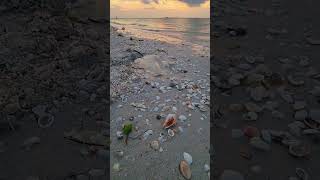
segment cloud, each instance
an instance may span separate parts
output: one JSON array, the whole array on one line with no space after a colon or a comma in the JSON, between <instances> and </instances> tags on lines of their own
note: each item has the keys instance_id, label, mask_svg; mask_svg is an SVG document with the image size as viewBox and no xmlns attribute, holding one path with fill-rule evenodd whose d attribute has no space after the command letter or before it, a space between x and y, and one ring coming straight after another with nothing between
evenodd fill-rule
<instances>
[{"instance_id":1,"label":"cloud","mask_svg":"<svg viewBox=\"0 0 320 180\"><path fill-rule=\"evenodd\" d=\"M149 3L155 2L156 4L160 4L159 3L160 0L141 0L142 2L146 4L151 4Z\"/></svg>"},{"instance_id":2,"label":"cloud","mask_svg":"<svg viewBox=\"0 0 320 180\"><path fill-rule=\"evenodd\" d=\"M176 0L184 3L185 3L190 6L192 7L197 6L199 6L207 1L210 1L208 0ZM141 0L141 2L143 2L145 4L149 4L153 2L157 4L161 3L159 2L162 1L160 2L165 3L167 0Z\"/></svg>"},{"instance_id":3,"label":"cloud","mask_svg":"<svg viewBox=\"0 0 320 180\"><path fill-rule=\"evenodd\" d=\"M183 2L189 5L190 6L199 6L209 0L177 0Z\"/></svg>"}]
</instances>

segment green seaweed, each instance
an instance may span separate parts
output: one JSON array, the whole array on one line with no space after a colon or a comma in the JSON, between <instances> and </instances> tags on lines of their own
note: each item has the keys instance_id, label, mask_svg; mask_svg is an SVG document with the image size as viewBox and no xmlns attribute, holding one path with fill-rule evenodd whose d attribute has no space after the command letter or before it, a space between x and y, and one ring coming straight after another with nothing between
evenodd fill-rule
<instances>
[{"instance_id":1,"label":"green seaweed","mask_svg":"<svg viewBox=\"0 0 320 180\"><path fill-rule=\"evenodd\" d=\"M123 133L126 137L125 138L125 144L127 144L129 134L132 132L133 126L131 123L128 123L124 125L122 131L123 129Z\"/></svg>"}]
</instances>

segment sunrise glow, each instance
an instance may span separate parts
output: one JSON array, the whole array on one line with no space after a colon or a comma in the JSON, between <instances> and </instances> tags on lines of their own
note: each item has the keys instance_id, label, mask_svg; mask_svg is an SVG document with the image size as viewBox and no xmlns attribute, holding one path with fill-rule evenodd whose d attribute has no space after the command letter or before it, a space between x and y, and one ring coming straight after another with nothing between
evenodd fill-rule
<instances>
[{"instance_id":1,"label":"sunrise glow","mask_svg":"<svg viewBox=\"0 0 320 180\"><path fill-rule=\"evenodd\" d=\"M110 5L111 9L111 19L116 17L121 18L156 18L169 17L192 18L209 18L210 14L210 0L112 0Z\"/></svg>"}]
</instances>

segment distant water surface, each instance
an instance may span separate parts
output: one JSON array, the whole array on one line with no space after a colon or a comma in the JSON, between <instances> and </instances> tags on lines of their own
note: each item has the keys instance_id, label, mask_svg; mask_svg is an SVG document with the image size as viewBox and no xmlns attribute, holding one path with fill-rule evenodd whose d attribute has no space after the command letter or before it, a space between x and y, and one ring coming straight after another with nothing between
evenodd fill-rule
<instances>
[{"instance_id":1,"label":"distant water surface","mask_svg":"<svg viewBox=\"0 0 320 180\"><path fill-rule=\"evenodd\" d=\"M111 19L111 25L120 26L121 28L121 25L127 27L142 31L147 31L161 35L182 40L187 42L196 44L208 47L210 40L210 18L160 18L156 19Z\"/></svg>"}]
</instances>

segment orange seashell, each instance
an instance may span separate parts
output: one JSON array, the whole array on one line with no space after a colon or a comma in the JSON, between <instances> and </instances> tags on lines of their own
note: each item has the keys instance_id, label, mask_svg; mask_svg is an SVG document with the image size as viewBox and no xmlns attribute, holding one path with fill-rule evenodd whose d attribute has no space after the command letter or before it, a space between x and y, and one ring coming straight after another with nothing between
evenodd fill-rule
<instances>
[{"instance_id":1,"label":"orange seashell","mask_svg":"<svg viewBox=\"0 0 320 180\"><path fill-rule=\"evenodd\" d=\"M188 180L191 179L191 170L188 163L184 160L183 159L180 163L179 168L180 172L184 178Z\"/></svg>"},{"instance_id":2,"label":"orange seashell","mask_svg":"<svg viewBox=\"0 0 320 180\"><path fill-rule=\"evenodd\" d=\"M163 122L163 127L166 129L171 127L175 125L176 125L177 121L176 120L176 115L174 114L168 114L168 115L164 123Z\"/></svg>"}]
</instances>

